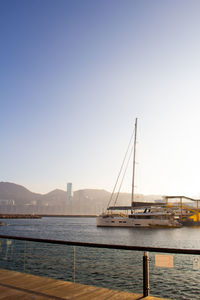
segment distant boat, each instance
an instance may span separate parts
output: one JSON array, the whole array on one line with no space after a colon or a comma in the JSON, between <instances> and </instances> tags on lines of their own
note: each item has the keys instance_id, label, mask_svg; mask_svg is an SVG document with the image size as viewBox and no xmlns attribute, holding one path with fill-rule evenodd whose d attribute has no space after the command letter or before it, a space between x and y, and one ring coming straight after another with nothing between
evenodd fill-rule
<instances>
[{"instance_id":1,"label":"distant boat","mask_svg":"<svg viewBox=\"0 0 200 300\"><path fill-rule=\"evenodd\" d=\"M133 160L132 187L131 206L129 207L130 213L125 214L120 212L120 207L116 207L117 212L112 212L115 210L114 207L109 207L108 205L106 212L103 213L96 218L96 225L99 227L130 227L145 228L143 227L152 228L174 228L183 226L174 218L173 213L167 211L165 207L161 205L160 207L156 206L149 207L148 203L147 206L148 207L138 208L134 205L134 190L135 168L136 149L137 127L137 117L135 121L134 134L134 139Z\"/></svg>"}]
</instances>

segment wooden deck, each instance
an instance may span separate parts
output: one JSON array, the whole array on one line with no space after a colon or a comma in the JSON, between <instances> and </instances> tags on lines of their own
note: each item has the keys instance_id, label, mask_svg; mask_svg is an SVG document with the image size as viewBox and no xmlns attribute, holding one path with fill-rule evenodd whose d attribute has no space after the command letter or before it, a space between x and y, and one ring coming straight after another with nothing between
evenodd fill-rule
<instances>
[{"instance_id":1,"label":"wooden deck","mask_svg":"<svg viewBox=\"0 0 200 300\"><path fill-rule=\"evenodd\" d=\"M141 294L134 294L127 292L125 292L92 286L69 282L36 276L30 274L26 274L8 270L0 269L0 299L9 300L28 300L35 299L33 300L52 299L58 300L67 299L96 300L102 300L106 299L113 300L131 300L142 299L155 300L162 299L164 298L151 297L147 297L143 298Z\"/></svg>"}]
</instances>

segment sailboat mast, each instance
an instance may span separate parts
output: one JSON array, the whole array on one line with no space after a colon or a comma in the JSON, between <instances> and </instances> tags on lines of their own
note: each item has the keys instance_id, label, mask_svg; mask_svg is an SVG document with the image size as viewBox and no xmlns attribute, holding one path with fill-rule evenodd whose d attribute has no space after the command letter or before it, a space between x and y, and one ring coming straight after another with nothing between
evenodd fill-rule
<instances>
[{"instance_id":1,"label":"sailboat mast","mask_svg":"<svg viewBox=\"0 0 200 300\"><path fill-rule=\"evenodd\" d=\"M136 151L136 147L137 131L137 119L136 117L135 124L135 129L134 144L133 160L133 167L132 182L132 189L131 204L131 213L133 213L134 201L134 193L135 177L135 165Z\"/></svg>"}]
</instances>

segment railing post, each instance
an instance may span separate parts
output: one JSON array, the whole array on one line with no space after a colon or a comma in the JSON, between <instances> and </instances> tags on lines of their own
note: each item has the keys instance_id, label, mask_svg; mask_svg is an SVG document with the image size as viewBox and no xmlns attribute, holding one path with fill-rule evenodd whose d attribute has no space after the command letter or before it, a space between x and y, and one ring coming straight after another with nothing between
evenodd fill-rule
<instances>
[{"instance_id":1,"label":"railing post","mask_svg":"<svg viewBox=\"0 0 200 300\"><path fill-rule=\"evenodd\" d=\"M149 295L149 288L150 290L149 283L149 256L148 252L144 252L143 261L143 297L145 297Z\"/></svg>"},{"instance_id":2,"label":"railing post","mask_svg":"<svg viewBox=\"0 0 200 300\"><path fill-rule=\"evenodd\" d=\"M26 241L24 241L24 273L26 269Z\"/></svg>"},{"instance_id":3,"label":"railing post","mask_svg":"<svg viewBox=\"0 0 200 300\"><path fill-rule=\"evenodd\" d=\"M73 249L73 255L74 253L73 262L73 281L75 284L76 278L76 246L74 246Z\"/></svg>"}]
</instances>

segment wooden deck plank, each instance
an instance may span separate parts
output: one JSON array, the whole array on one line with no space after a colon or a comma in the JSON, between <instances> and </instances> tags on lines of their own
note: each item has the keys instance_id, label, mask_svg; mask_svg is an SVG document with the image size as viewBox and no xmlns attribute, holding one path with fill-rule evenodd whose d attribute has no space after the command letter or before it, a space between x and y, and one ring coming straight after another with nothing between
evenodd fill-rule
<instances>
[{"instance_id":1,"label":"wooden deck plank","mask_svg":"<svg viewBox=\"0 0 200 300\"><path fill-rule=\"evenodd\" d=\"M70 285L71 283L72 282L67 282L65 283L64 281L51 279L52 278L47 278L36 276L29 274L19 273L11 271L8 272L11 272L10 277L9 275L5 276L5 271L2 279L1 274L0 276L0 282L3 284L7 284L8 280L9 281L9 285L17 287L22 289L26 289L27 287L31 290L35 291L51 287L63 285Z\"/></svg>"},{"instance_id":2,"label":"wooden deck plank","mask_svg":"<svg viewBox=\"0 0 200 300\"><path fill-rule=\"evenodd\" d=\"M9 278L16 276L14 277L18 277L18 273L17 275L18 272L15 272L8 270L10 273L10 274L4 270L0 269L0 276L1 280L2 280L6 279L4 280L11 279Z\"/></svg>"},{"instance_id":3,"label":"wooden deck plank","mask_svg":"<svg viewBox=\"0 0 200 300\"><path fill-rule=\"evenodd\" d=\"M49 300L49 296L48 298L44 296L32 295L30 293L24 292L14 289L13 289L6 287L0 286L0 299L3 300L22 300L31 300L29 299L36 300Z\"/></svg>"},{"instance_id":4,"label":"wooden deck plank","mask_svg":"<svg viewBox=\"0 0 200 300\"><path fill-rule=\"evenodd\" d=\"M48 283L45 279L41 278L41 282L39 279L35 281L31 277L28 281L20 276L19 278L15 278L15 279L12 278L0 281L0 283L5 284L7 284L9 281L9 285L18 288L25 289L29 288L27 289L33 290L38 288L38 285L41 288L48 285L49 287L49 281Z\"/></svg>"},{"instance_id":5,"label":"wooden deck plank","mask_svg":"<svg viewBox=\"0 0 200 300\"><path fill-rule=\"evenodd\" d=\"M22 299L27 300L33 299L37 300L48 299L54 299L93 300L137 300L141 299L152 300L160 300L163 298L154 297L150 297L142 298L142 294L133 294L128 292L115 290L111 290L106 288L101 288L94 286L90 286L77 283L68 282L60 280L56 280L51 278L47 278L34 275L21 273L14 271L0 269L0 300Z\"/></svg>"},{"instance_id":6,"label":"wooden deck plank","mask_svg":"<svg viewBox=\"0 0 200 300\"><path fill-rule=\"evenodd\" d=\"M45 288L45 289L40 290L41 292L47 294L47 295L56 296L56 295L64 299L69 299L79 296L77 297L81 297L81 295L95 290L99 288L77 284L72 283L71 285L66 285L55 288L51 288L50 285L48 289Z\"/></svg>"},{"instance_id":7,"label":"wooden deck plank","mask_svg":"<svg viewBox=\"0 0 200 300\"><path fill-rule=\"evenodd\" d=\"M12 289L9 289L6 287L1 286L0 289L0 299L4 299L6 297L13 296L11 295L21 294L20 291L16 291Z\"/></svg>"},{"instance_id":8,"label":"wooden deck plank","mask_svg":"<svg viewBox=\"0 0 200 300\"><path fill-rule=\"evenodd\" d=\"M60 286L65 285L65 282L59 281L45 280L47 278L41 278L41 280L36 278L30 277L28 283L27 281L23 283L24 288L26 288L28 286L29 289L36 292L38 291L47 290L50 288L53 288L51 289L58 287L62 287ZM22 285L19 281L18 285L21 287L22 287ZM70 286L70 283L69 284Z\"/></svg>"},{"instance_id":9,"label":"wooden deck plank","mask_svg":"<svg viewBox=\"0 0 200 300\"><path fill-rule=\"evenodd\" d=\"M128 292L116 291L116 293L112 295L109 299L110 300L130 300L128 299L132 300L142 299L140 298L142 298L142 294L132 294Z\"/></svg>"},{"instance_id":10,"label":"wooden deck plank","mask_svg":"<svg viewBox=\"0 0 200 300\"><path fill-rule=\"evenodd\" d=\"M81 297L79 298L73 298L73 300L75 299L76 300L80 299L83 300L94 300L92 299L99 300L108 300L106 299L113 300L136 300L141 299L142 295L140 294L133 294L120 291L104 289L99 290L98 288L97 290L91 293L90 292L86 294L81 295Z\"/></svg>"}]
</instances>

